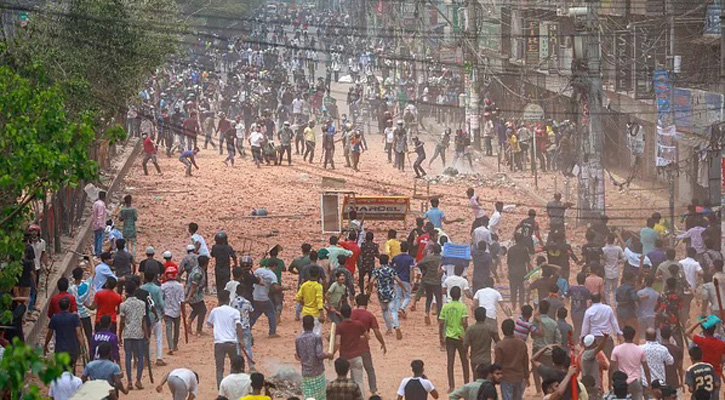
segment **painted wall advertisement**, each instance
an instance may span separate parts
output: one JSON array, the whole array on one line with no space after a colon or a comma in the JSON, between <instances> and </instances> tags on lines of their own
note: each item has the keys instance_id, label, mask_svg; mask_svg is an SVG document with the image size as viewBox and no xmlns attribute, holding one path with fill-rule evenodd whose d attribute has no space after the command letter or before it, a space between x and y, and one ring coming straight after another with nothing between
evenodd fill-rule
<instances>
[{"instance_id":1,"label":"painted wall advertisement","mask_svg":"<svg viewBox=\"0 0 725 400\"><path fill-rule=\"evenodd\" d=\"M363 218L367 220L395 220L404 221L410 208L410 197L404 196L345 196L343 202L343 212L346 216L350 210L356 210L359 218Z\"/></svg>"}]
</instances>

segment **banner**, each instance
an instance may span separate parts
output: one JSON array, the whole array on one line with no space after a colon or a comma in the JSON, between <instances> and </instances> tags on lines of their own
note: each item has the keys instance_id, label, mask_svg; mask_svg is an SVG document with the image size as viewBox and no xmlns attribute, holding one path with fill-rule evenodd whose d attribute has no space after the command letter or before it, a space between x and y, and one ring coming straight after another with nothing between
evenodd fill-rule
<instances>
[{"instance_id":1,"label":"banner","mask_svg":"<svg viewBox=\"0 0 725 400\"><path fill-rule=\"evenodd\" d=\"M539 33L539 20L528 20L525 29L526 34L525 57L525 65L530 68L538 66L540 62L539 57L539 52L540 48L539 44L540 40Z\"/></svg>"},{"instance_id":2,"label":"banner","mask_svg":"<svg viewBox=\"0 0 725 400\"><path fill-rule=\"evenodd\" d=\"M692 127L692 97L690 89L675 88L673 91L673 102L672 106L674 111L675 124L680 131L690 131Z\"/></svg>"},{"instance_id":3,"label":"banner","mask_svg":"<svg viewBox=\"0 0 725 400\"><path fill-rule=\"evenodd\" d=\"M669 126L672 122L671 110L672 104L671 106L672 87L668 71L660 70L656 70L653 75L655 98L656 98L657 118L657 126Z\"/></svg>"},{"instance_id":4,"label":"banner","mask_svg":"<svg viewBox=\"0 0 725 400\"><path fill-rule=\"evenodd\" d=\"M383 220L404 221L410 208L410 197L406 196L345 196L343 202L343 215L348 215L349 211L353 210L357 211L358 219L373 220Z\"/></svg>"},{"instance_id":5,"label":"banner","mask_svg":"<svg viewBox=\"0 0 725 400\"><path fill-rule=\"evenodd\" d=\"M656 167L664 167L677 162L676 131L676 127L672 125L665 128L658 126L657 129L656 163Z\"/></svg>"}]
</instances>

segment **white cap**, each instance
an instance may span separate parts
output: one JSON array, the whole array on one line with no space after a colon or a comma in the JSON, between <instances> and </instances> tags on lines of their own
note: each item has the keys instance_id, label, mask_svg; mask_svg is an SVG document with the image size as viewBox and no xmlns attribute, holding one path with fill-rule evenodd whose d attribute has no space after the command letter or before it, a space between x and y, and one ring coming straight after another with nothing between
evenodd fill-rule
<instances>
[{"instance_id":1,"label":"white cap","mask_svg":"<svg viewBox=\"0 0 725 400\"><path fill-rule=\"evenodd\" d=\"M589 347L595 342L595 338L593 335L589 334L584 337L583 342L585 347Z\"/></svg>"},{"instance_id":2,"label":"white cap","mask_svg":"<svg viewBox=\"0 0 725 400\"><path fill-rule=\"evenodd\" d=\"M155 250L152 246L148 246L146 249L145 254L150 255L151 255L155 254Z\"/></svg>"},{"instance_id":3,"label":"white cap","mask_svg":"<svg viewBox=\"0 0 725 400\"><path fill-rule=\"evenodd\" d=\"M186 246L186 248L187 252L191 251L195 251L196 249L196 247L192 244L190 244Z\"/></svg>"},{"instance_id":4,"label":"white cap","mask_svg":"<svg viewBox=\"0 0 725 400\"><path fill-rule=\"evenodd\" d=\"M172 258L172 252L167 250L168 251L166 251L162 254L163 258Z\"/></svg>"}]
</instances>

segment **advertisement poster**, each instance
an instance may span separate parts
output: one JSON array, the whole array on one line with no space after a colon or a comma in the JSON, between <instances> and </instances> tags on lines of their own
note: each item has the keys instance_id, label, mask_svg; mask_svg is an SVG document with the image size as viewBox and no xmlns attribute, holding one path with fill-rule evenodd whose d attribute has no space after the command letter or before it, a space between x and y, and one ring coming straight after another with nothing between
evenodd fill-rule
<instances>
[{"instance_id":1,"label":"advertisement poster","mask_svg":"<svg viewBox=\"0 0 725 400\"><path fill-rule=\"evenodd\" d=\"M676 131L676 127L672 125L666 128L658 126L657 129L656 163L656 167L664 167L677 162Z\"/></svg>"}]
</instances>

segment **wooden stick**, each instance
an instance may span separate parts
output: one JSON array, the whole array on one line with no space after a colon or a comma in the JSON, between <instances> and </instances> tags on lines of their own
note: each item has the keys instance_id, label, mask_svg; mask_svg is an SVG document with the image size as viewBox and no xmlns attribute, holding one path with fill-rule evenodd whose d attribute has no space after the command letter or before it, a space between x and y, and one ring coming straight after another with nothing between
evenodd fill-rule
<instances>
[{"instance_id":1,"label":"wooden stick","mask_svg":"<svg viewBox=\"0 0 725 400\"><path fill-rule=\"evenodd\" d=\"M336 333L336 324L334 321L331 325L330 332L330 337L328 351L329 354L334 354L335 349Z\"/></svg>"}]
</instances>

